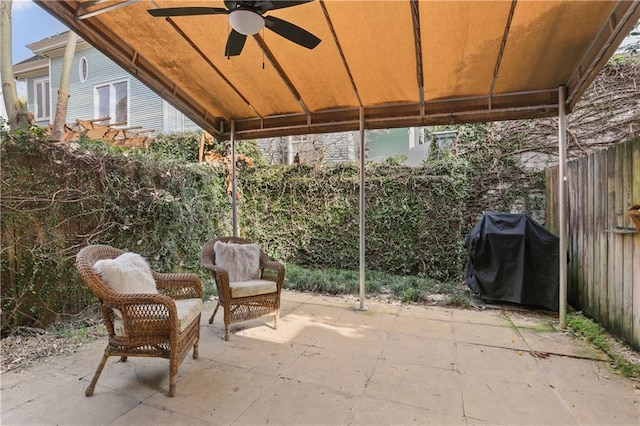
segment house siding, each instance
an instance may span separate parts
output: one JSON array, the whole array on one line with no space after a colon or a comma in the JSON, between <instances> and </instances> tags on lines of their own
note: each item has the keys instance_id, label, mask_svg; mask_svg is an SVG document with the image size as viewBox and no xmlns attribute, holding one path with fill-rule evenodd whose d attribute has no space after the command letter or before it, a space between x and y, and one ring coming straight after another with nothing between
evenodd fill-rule
<instances>
[{"instance_id":1,"label":"house siding","mask_svg":"<svg viewBox=\"0 0 640 426\"><path fill-rule=\"evenodd\" d=\"M66 121L71 124L77 119L91 120L96 118L94 107L94 92L97 85L119 81L128 81L128 114L126 126L130 127L139 126L145 130L154 130L158 133L166 133L201 130L198 126L142 83L93 47L77 50L74 56L71 68L69 92L70 96L67 108ZM58 98L58 90L62 71L63 55L50 59L49 67L51 110L49 120L37 121L37 125L44 127L48 126L53 120ZM28 108L32 111L35 105L34 81L43 77L26 79ZM88 66L88 72L86 81L82 82L80 76L80 62L82 57L86 58Z\"/></svg>"},{"instance_id":2,"label":"house siding","mask_svg":"<svg viewBox=\"0 0 640 426\"><path fill-rule=\"evenodd\" d=\"M130 117L135 117L135 122L131 122L130 126L142 126L143 129L161 132L163 125L163 113L162 115L163 101L156 94L137 80L132 77L129 82L129 109Z\"/></svg>"},{"instance_id":3,"label":"house siding","mask_svg":"<svg viewBox=\"0 0 640 426\"><path fill-rule=\"evenodd\" d=\"M128 74L114 64L96 50L91 48L78 51L74 56L70 76L70 96L67 111L67 122L72 122L78 119L90 120L94 118L94 98L93 87L97 84L115 80L128 78ZM50 74L52 83L52 87L58 88L62 71L63 57L57 57L51 59ZM88 73L86 82L80 82L79 69L79 62L82 57L87 58L88 68ZM52 104L56 106L58 98L57 90L52 90Z\"/></svg>"},{"instance_id":4,"label":"house siding","mask_svg":"<svg viewBox=\"0 0 640 426\"><path fill-rule=\"evenodd\" d=\"M192 132L201 130L201 128L174 107L167 102L163 100L162 105L163 123L164 125L162 129L157 129L165 133L169 133Z\"/></svg>"}]
</instances>

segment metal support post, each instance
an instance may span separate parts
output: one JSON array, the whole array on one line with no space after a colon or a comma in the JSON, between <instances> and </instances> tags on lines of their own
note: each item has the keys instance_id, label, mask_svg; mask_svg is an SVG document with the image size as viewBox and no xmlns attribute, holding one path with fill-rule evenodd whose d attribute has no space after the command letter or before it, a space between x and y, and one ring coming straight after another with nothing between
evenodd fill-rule
<instances>
[{"instance_id":1,"label":"metal support post","mask_svg":"<svg viewBox=\"0 0 640 426\"><path fill-rule=\"evenodd\" d=\"M231 144L231 164L232 186L232 191L231 195L232 199L231 203L232 205L232 216L233 236L238 238L238 231L237 208L237 190L236 167L236 159L235 128L235 121L231 119L231 136L230 140Z\"/></svg>"},{"instance_id":2,"label":"metal support post","mask_svg":"<svg viewBox=\"0 0 640 426\"><path fill-rule=\"evenodd\" d=\"M566 93L566 88L562 86L558 90L559 115L558 120L559 142L558 195L559 245L559 326L564 330L567 326L567 255L568 249L567 240L568 236L567 229L567 199L566 190L567 186L566 177L566 107L565 103Z\"/></svg>"},{"instance_id":3,"label":"metal support post","mask_svg":"<svg viewBox=\"0 0 640 426\"><path fill-rule=\"evenodd\" d=\"M359 203L359 252L360 256L359 261L359 309L363 310L366 309L364 305L365 297L365 151L364 108L361 106L359 124L360 130L359 134L360 138L359 161L360 180Z\"/></svg>"}]
</instances>

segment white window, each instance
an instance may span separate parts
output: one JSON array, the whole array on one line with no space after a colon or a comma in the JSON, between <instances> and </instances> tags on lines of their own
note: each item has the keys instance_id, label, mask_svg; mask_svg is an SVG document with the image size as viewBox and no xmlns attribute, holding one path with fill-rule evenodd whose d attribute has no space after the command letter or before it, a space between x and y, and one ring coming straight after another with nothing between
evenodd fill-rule
<instances>
[{"instance_id":1,"label":"white window","mask_svg":"<svg viewBox=\"0 0 640 426\"><path fill-rule=\"evenodd\" d=\"M82 83L86 82L86 81L88 77L88 62L86 58L87 57L81 57L80 61L79 62L79 78Z\"/></svg>"},{"instance_id":2,"label":"white window","mask_svg":"<svg viewBox=\"0 0 640 426\"><path fill-rule=\"evenodd\" d=\"M50 84L48 79L42 79L34 81L34 101L35 103L34 108L36 119L38 121L42 120L49 119L50 115L50 89L49 91Z\"/></svg>"},{"instance_id":3,"label":"white window","mask_svg":"<svg viewBox=\"0 0 640 426\"><path fill-rule=\"evenodd\" d=\"M425 129L422 127L410 127L409 130L409 148L413 148L417 146L425 143Z\"/></svg>"},{"instance_id":4,"label":"white window","mask_svg":"<svg viewBox=\"0 0 640 426\"><path fill-rule=\"evenodd\" d=\"M454 141L457 135L457 131L444 131L440 132L434 132L433 135L434 139L437 143L440 149L450 148Z\"/></svg>"},{"instance_id":5,"label":"white window","mask_svg":"<svg viewBox=\"0 0 640 426\"><path fill-rule=\"evenodd\" d=\"M287 164L298 164L300 161L300 153L302 146L302 140L303 136L289 136L288 141L287 154L288 152Z\"/></svg>"},{"instance_id":6,"label":"white window","mask_svg":"<svg viewBox=\"0 0 640 426\"><path fill-rule=\"evenodd\" d=\"M122 80L103 84L95 86L94 93L94 114L95 118L110 117L110 123L128 124L128 80Z\"/></svg>"}]
</instances>

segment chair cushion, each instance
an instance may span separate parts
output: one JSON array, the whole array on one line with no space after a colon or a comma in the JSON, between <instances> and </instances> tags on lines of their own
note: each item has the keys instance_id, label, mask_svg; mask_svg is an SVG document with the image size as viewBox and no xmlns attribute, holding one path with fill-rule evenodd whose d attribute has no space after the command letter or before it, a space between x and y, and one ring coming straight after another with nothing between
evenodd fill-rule
<instances>
[{"instance_id":1,"label":"chair cushion","mask_svg":"<svg viewBox=\"0 0 640 426\"><path fill-rule=\"evenodd\" d=\"M104 259L97 261L94 265L95 270L112 289L118 293L125 294L157 294L158 292L151 270L146 260L138 254L127 252L114 259Z\"/></svg>"},{"instance_id":2,"label":"chair cushion","mask_svg":"<svg viewBox=\"0 0 640 426\"><path fill-rule=\"evenodd\" d=\"M256 279L260 278L260 247L256 244L247 244L225 243L218 241L214 245L215 263L229 273L229 282L238 282Z\"/></svg>"},{"instance_id":3,"label":"chair cushion","mask_svg":"<svg viewBox=\"0 0 640 426\"><path fill-rule=\"evenodd\" d=\"M277 287L276 282L258 279L230 283L231 295L232 298L247 297L277 292Z\"/></svg>"},{"instance_id":4,"label":"chair cushion","mask_svg":"<svg viewBox=\"0 0 640 426\"><path fill-rule=\"evenodd\" d=\"M202 300L198 298L186 299L175 300L176 310L177 308L178 323L180 328L180 332L183 332L198 316L201 313L203 306ZM125 332L123 319L116 317L113 322L114 326L114 331L116 336L125 337Z\"/></svg>"},{"instance_id":5,"label":"chair cushion","mask_svg":"<svg viewBox=\"0 0 640 426\"><path fill-rule=\"evenodd\" d=\"M185 330L201 312L203 307L203 301L197 297L193 299L185 299L175 300L177 310L178 320L181 332Z\"/></svg>"}]
</instances>

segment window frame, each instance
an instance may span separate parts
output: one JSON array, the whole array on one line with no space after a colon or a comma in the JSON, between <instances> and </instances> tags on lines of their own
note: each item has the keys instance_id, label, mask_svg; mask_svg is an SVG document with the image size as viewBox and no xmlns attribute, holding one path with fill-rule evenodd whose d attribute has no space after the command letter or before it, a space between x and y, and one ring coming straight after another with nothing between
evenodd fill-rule
<instances>
[{"instance_id":1,"label":"window frame","mask_svg":"<svg viewBox=\"0 0 640 426\"><path fill-rule=\"evenodd\" d=\"M130 78L122 78L120 79L111 80L99 83L93 85L94 119L102 118L104 115L100 113L99 90L105 87L109 87L109 112L107 116L111 117L109 123L119 123L128 126L130 114ZM121 83L126 83L126 110L124 123L117 122L116 111L116 101L115 103L116 86Z\"/></svg>"},{"instance_id":2,"label":"window frame","mask_svg":"<svg viewBox=\"0 0 640 426\"><path fill-rule=\"evenodd\" d=\"M87 58L84 56L82 56L79 61L78 65L78 69L79 77L80 82L85 83L88 79L89 71L89 67ZM84 63L84 68L83 66ZM84 73L82 72L85 71Z\"/></svg>"},{"instance_id":3,"label":"window frame","mask_svg":"<svg viewBox=\"0 0 640 426\"><path fill-rule=\"evenodd\" d=\"M50 120L51 116L51 99L50 95L51 89L50 79L48 76L39 78L33 80L33 92L34 96L33 100L34 104L34 114L36 121ZM42 87L42 94L44 101L44 106L40 112L40 109L41 106L38 101L40 88L38 87Z\"/></svg>"}]
</instances>

